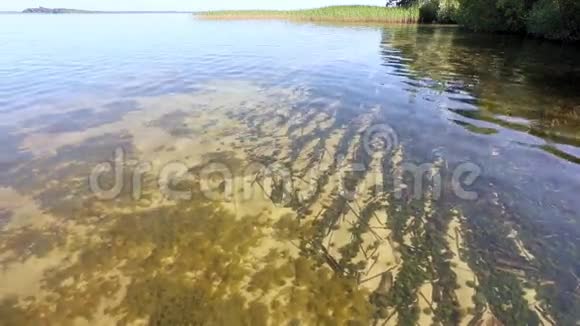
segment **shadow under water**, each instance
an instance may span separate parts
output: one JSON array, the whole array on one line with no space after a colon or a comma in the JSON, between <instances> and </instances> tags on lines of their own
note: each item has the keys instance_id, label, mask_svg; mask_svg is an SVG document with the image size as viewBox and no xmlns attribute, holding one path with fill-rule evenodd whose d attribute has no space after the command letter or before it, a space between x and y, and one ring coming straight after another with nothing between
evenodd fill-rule
<instances>
[{"instance_id":1,"label":"shadow under water","mask_svg":"<svg viewBox=\"0 0 580 326\"><path fill-rule=\"evenodd\" d=\"M393 74L407 79L408 91L435 103L439 109L451 112L450 120L470 132L485 137L505 138L511 143L510 150L516 152L525 147L539 149L573 164L580 164L580 96L577 83L580 78L580 67L577 61L580 56L580 49L551 43L510 36L467 33L456 28L403 27L399 28L384 28L382 36L382 53L384 64ZM570 211L570 222L562 225L563 209L554 217L515 208L518 201L513 188L502 188L501 183L505 183L500 174L483 182L498 187L482 191L485 195L476 202L463 207L463 212L469 216L464 227L470 230L466 233L469 261L477 276L477 304L480 308L488 305L494 315L507 325L537 325L541 321L528 311L527 304L542 317L541 324L575 324L580 318L576 311L580 308L578 286L580 270L578 244L577 211ZM537 288L537 296L525 295L529 288ZM552 311L553 320L544 314L548 306ZM548 191L546 184L537 184L541 191ZM505 167L502 174L506 178L510 168ZM523 245L526 253L518 257ZM526 297L527 303L520 301L518 297ZM517 286L518 280L525 280Z\"/></svg>"},{"instance_id":2,"label":"shadow under water","mask_svg":"<svg viewBox=\"0 0 580 326\"><path fill-rule=\"evenodd\" d=\"M316 324L470 324L497 319L509 325L531 325L553 320L566 321L577 317L563 305L578 304L569 281L576 247L562 248L559 241L544 242L535 236L534 225L507 212L499 197L482 218L474 208L487 202L475 202L463 211L450 200L438 200L434 175L448 175L443 158L436 159L429 173L421 176L429 186L418 189L413 175L405 174L406 146L369 151L365 130L384 121L379 107L360 108L358 117L347 122L337 120L339 107L302 89L277 89L240 82L216 82L195 93L132 99L133 107L119 122L92 123L84 131L52 131L50 145L43 141L47 128L43 122L21 142L35 156L4 173L2 190L11 219L0 236L3 298L0 307L4 321L13 324L104 322L126 324L145 321L150 324L208 324L251 325L295 323ZM82 180L99 161L110 161L110 148L123 147L126 159L122 166L124 186L113 201L99 201ZM136 164L148 160L152 165L140 188L135 188ZM155 186L166 185L173 191L185 191L189 197L176 200ZM178 162L188 168L167 175L163 169ZM109 173L102 181L108 189L116 183ZM210 167L217 165L229 169L226 175ZM353 165L362 164L363 170L352 170ZM549 251L563 250L556 258ZM443 197L450 196L450 189L444 189Z\"/></svg>"}]
</instances>

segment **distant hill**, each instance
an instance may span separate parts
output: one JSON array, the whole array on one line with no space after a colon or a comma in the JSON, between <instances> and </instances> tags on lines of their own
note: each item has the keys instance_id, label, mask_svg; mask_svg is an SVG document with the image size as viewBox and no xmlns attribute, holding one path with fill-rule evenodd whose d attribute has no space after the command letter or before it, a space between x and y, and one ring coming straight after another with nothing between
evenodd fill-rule
<instances>
[{"instance_id":1,"label":"distant hill","mask_svg":"<svg viewBox=\"0 0 580 326\"><path fill-rule=\"evenodd\" d=\"M51 8L40 7L36 8L29 8L24 10L23 13L34 13L53 14L57 14L76 13L95 13L95 11L79 10L75 9L57 8Z\"/></svg>"}]
</instances>

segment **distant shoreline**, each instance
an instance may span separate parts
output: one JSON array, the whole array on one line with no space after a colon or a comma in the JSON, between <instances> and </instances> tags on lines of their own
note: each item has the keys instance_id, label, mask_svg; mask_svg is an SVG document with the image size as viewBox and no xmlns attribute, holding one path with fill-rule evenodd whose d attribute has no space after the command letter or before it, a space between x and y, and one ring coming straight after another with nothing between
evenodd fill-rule
<instances>
[{"instance_id":1,"label":"distant shoreline","mask_svg":"<svg viewBox=\"0 0 580 326\"><path fill-rule=\"evenodd\" d=\"M0 14L45 14L49 15L56 14L193 14L193 11L106 11L84 10L64 8L48 8L41 7L37 8L28 8L22 11L18 12L12 11L0 12Z\"/></svg>"},{"instance_id":2,"label":"distant shoreline","mask_svg":"<svg viewBox=\"0 0 580 326\"><path fill-rule=\"evenodd\" d=\"M99 11L89 12L67 13L26 13L15 11L17 12L4 11L0 11L0 14L13 14L32 15L36 14L41 15L60 15L83 14L197 14L193 11L136 11Z\"/></svg>"}]
</instances>

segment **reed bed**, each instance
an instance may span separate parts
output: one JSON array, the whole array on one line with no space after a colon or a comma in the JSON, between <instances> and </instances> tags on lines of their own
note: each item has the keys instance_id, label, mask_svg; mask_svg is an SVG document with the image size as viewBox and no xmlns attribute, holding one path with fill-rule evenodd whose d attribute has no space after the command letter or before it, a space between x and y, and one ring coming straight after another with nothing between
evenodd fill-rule
<instances>
[{"instance_id":1,"label":"reed bed","mask_svg":"<svg viewBox=\"0 0 580 326\"><path fill-rule=\"evenodd\" d=\"M372 6L331 6L322 8L287 11L255 10L225 11L217 11L201 12L196 14L199 18L218 19L268 19L272 18L313 21L334 21L357 22L409 23L420 23L420 13L418 7L406 8L396 8Z\"/></svg>"}]
</instances>

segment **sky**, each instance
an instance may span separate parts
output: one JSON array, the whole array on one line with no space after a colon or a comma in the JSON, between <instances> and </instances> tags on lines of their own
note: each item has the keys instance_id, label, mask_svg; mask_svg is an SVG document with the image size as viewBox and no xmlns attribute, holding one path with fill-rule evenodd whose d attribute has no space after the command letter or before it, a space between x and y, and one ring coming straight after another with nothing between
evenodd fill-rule
<instances>
[{"instance_id":1,"label":"sky","mask_svg":"<svg viewBox=\"0 0 580 326\"><path fill-rule=\"evenodd\" d=\"M37 7L41 6L51 8L62 8L111 11L128 11L132 10L143 11L195 11L225 9L292 9L320 7L330 5L348 5L352 4L369 5L377 5L381 6L385 4L385 0L287 0L283 1L251 0L170 0L17 0L0 0L0 11L20 11L26 8Z\"/></svg>"}]
</instances>

